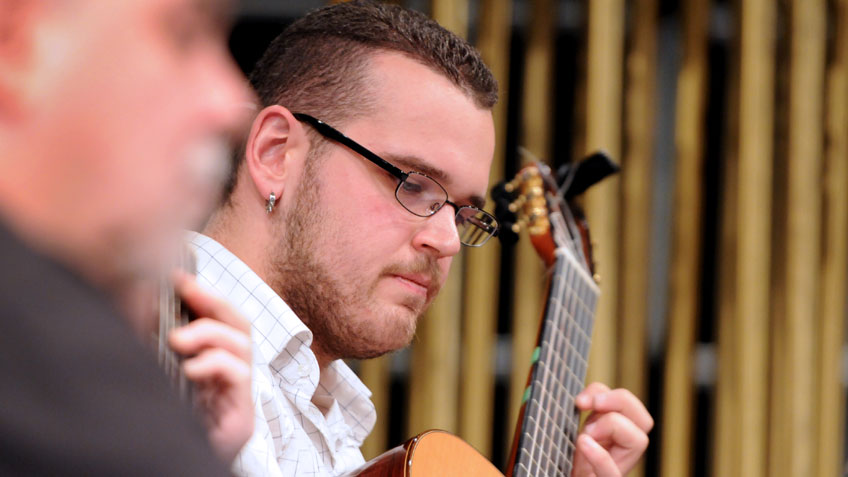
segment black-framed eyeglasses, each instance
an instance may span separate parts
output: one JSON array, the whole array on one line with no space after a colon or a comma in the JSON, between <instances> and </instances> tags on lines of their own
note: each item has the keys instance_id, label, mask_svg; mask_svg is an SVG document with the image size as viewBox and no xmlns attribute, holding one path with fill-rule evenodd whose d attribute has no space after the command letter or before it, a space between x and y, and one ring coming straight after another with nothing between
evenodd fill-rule
<instances>
[{"instance_id":1,"label":"black-framed eyeglasses","mask_svg":"<svg viewBox=\"0 0 848 477\"><path fill-rule=\"evenodd\" d=\"M447 191L434 179L424 174L413 171L406 172L349 138L339 131L320 120L304 113L294 113L295 118L312 126L318 133L347 147L380 167L399 180L394 196L405 209L416 216L427 217L434 215L447 203L456 210L455 220L461 243L467 246L476 247L482 246L492 237L497 235L499 227L495 217L483 210L473 206L460 206L449 200Z\"/></svg>"}]
</instances>

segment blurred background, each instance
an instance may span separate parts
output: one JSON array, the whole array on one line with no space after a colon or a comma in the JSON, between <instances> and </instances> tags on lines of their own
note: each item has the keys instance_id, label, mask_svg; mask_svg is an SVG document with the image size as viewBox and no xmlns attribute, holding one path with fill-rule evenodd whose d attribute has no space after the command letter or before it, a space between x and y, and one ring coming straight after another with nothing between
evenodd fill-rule
<instances>
[{"instance_id":1,"label":"blurred background","mask_svg":"<svg viewBox=\"0 0 848 477\"><path fill-rule=\"evenodd\" d=\"M657 422L645 460L633 475L834 476L845 473L845 330L848 252L848 0L410 0L399 3L425 13L476 45L500 82L502 99L494 111L498 140L491 181L513 177L522 165L519 145L556 166L603 148L623 167L619 175L592 189L582 200L591 228L602 296L597 312L588 378L631 389L646 403ZM526 239L515 245L491 243L480 249L464 250L455 262L448 284L424 321L411 348L376 360L352 364L374 393L379 419L363 450L368 459L431 427L458 433L502 469L507 458L544 300L545 269ZM243 70L249 71L268 43L289 22L326 1L242 1L230 45Z\"/></svg>"}]
</instances>

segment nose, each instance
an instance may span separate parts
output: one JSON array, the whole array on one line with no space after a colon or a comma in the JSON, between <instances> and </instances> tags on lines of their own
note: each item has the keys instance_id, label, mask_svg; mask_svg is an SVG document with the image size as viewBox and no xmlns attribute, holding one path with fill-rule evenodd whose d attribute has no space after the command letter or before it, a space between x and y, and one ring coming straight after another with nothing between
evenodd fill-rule
<instances>
[{"instance_id":1,"label":"nose","mask_svg":"<svg viewBox=\"0 0 848 477\"><path fill-rule=\"evenodd\" d=\"M413 239L413 243L416 248L433 255L437 258L447 257L451 257L455 255L460 251L461 245L458 231L456 225L456 213L453 207L447 204L435 214L425 219L420 228Z\"/></svg>"}]
</instances>

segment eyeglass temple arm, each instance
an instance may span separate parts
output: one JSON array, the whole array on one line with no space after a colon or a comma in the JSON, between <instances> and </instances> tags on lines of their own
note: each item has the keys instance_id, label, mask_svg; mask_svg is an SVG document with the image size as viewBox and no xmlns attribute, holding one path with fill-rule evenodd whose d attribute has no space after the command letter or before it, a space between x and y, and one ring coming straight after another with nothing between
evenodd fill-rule
<instances>
[{"instance_id":1,"label":"eyeglass temple arm","mask_svg":"<svg viewBox=\"0 0 848 477\"><path fill-rule=\"evenodd\" d=\"M304 113L293 113L294 117L300 121L306 122L314 127L319 133L344 145L353 150L402 181L406 179L408 174L375 154L346 136L339 131L320 120Z\"/></svg>"}]
</instances>

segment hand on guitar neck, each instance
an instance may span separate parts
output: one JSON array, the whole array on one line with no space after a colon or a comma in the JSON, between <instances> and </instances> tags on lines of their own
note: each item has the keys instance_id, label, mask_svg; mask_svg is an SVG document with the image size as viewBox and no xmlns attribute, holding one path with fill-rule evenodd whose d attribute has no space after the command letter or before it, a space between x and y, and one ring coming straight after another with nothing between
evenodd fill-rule
<instances>
[{"instance_id":1,"label":"hand on guitar neck","mask_svg":"<svg viewBox=\"0 0 848 477\"><path fill-rule=\"evenodd\" d=\"M538 161L523 168L513 180L497 185L492 193L499 222L511 225L502 237L515 241L518 231L525 229L535 249L550 269L548 296L521 414L508 475L512 477L543 475L614 477L624 475L634 467L646 449L653 420L644 405L629 391L622 389L611 390L605 385L596 382L582 390L587 368L595 309L601 291L596 277L587 220L573 199L592 185L619 169L604 153L596 153L582 161L565 165L556 174L543 162ZM590 412L582 432L578 434L579 412Z\"/></svg>"},{"instance_id":2,"label":"hand on guitar neck","mask_svg":"<svg viewBox=\"0 0 848 477\"><path fill-rule=\"evenodd\" d=\"M182 364L184 375L194 383L194 396L205 419L211 443L218 454L225 462L231 462L253 433L253 404L251 396L251 353L250 324L226 303L202 291L191 276L181 272L176 275L174 281L176 290L183 302L198 316L191 323L172 332L169 337L169 343L175 351L187 357Z\"/></svg>"},{"instance_id":3,"label":"hand on guitar neck","mask_svg":"<svg viewBox=\"0 0 848 477\"><path fill-rule=\"evenodd\" d=\"M649 441L647 434L654 425L653 419L641 401L629 391L622 389L612 390L602 383L593 383L585 388L576 398L576 406L582 411L591 412L577 441L572 477L594 476L599 477L613 477L625 475L635 466L646 449Z\"/></svg>"}]
</instances>

